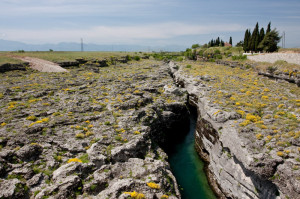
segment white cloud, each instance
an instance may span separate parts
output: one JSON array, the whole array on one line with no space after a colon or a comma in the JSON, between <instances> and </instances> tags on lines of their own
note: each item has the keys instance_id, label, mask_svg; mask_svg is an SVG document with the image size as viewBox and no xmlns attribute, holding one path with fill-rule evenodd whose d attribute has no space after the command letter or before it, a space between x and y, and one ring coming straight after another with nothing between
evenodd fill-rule
<instances>
[{"instance_id":1,"label":"white cloud","mask_svg":"<svg viewBox=\"0 0 300 199\"><path fill-rule=\"evenodd\" d=\"M9 40L24 41L32 43L65 42L78 41L79 38L83 38L87 41L95 43L137 43L143 41L150 40L169 39L181 36L191 36L222 32L231 32L244 31L245 27L237 24L228 24L206 25L185 24L183 23L169 22L171 23L165 23L145 25L123 26L99 26L86 29L65 29L31 30L8 29L3 31L6 35L6 39Z\"/></svg>"},{"instance_id":2,"label":"white cloud","mask_svg":"<svg viewBox=\"0 0 300 199\"><path fill-rule=\"evenodd\" d=\"M68 16L89 15L96 14L102 16L108 16L125 14L128 15L132 14L137 15L141 15L151 6L157 5L164 6L172 5L169 0L162 1L157 0L96 0L35 0L10 0L8 1L0 2L0 6L2 9L0 13L0 16L6 17L13 16L34 16L39 17L56 15L63 16Z\"/></svg>"}]
</instances>

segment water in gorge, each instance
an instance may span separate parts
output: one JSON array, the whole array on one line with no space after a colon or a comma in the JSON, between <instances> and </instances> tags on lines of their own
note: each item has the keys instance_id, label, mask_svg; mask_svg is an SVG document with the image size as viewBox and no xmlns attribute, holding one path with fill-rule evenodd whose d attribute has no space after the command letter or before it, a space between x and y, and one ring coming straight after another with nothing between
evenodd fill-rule
<instances>
[{"instance_id":1,"label":"water in gorge","mask_svg":"<svg viewBox=\"0 0 300 199\"><path fill-rule=\"evenodd\" d=\"M168 150L169 161L171 166L171 169L177 180L182 195L182 199L217 199L210 187L207 180L204 170L204 163L200 159L195 149L194 144L194 135L196 124L196 116L190 116L190 128L188 134L183 138L181 142L178 143Z\"/></svg>"}]
</instances>

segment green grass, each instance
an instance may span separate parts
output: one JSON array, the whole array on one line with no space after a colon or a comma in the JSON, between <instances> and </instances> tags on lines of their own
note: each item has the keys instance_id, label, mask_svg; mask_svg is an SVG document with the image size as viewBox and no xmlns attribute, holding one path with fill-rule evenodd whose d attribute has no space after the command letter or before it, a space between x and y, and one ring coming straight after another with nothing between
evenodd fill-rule
<instances>
[{"instance_id":1,"label":"green grass","mask_svg":"<svg viewBox=\"0 0 300 199\"><path fill-rule=\"evenodd\" d=\"M243 47L212 47L205 49L200 49L205 51L203 52L206 53L213 53L217 50L219 50L221 54L226 54L231 53L233 55L239 55L243 53L244 52L242 48Z\"/></svg>"},{"instance_id":2,"label":"green grass","mask_svg":"<svg viewBox=\"0 0 300 199\"><path fill-rule=\"evenodd\" d=\"M7 63L16 64L23 63L21 60L15 59L8 56L8 53L2 52L0 52L0 65L6 64Z\"/></svg>"},{"instance_id":3,"label":"green grass","mask_svg":"<svg viewBox=\"0 0 300 199\"><path fill-rule=\"evenodd\" d=\"M50 61L56 62L63 61L76 61L74 60L80 58L89 59L97 59L101 60L105 58L109 58L113 56L118 58L124 56L129 55L133 56L134 55L140 55L140 53L136 54L131 52L77 52L57 51L52 52L44 51L42 52L27 52L21 53L15 52L11 52L8 54L19 56L26 57L24 56L34 57L47 60Z\"/></svg>"}]
</instances>

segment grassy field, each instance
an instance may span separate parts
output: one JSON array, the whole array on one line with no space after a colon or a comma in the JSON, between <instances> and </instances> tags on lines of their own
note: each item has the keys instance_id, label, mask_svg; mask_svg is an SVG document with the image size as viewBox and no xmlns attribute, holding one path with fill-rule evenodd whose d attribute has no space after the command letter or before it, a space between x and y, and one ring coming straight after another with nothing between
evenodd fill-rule
<instances>
[{"instance_id":1,"label":"grassy field","mask_svg":"<svg viewBox=\"0 0 300 199\"><path fill-rule=\"evenodd\" d=\"M7 63L18 64L18 63L22 63L22 61L20 61L20 60L9 57L7 53L5 53L1 52L0 55L0 65Z\"/></svg>"},{"instance_id":2,"label":"grassy field","mask_svg":"<svg viewBox=\"0 0 300 199\"><path fill-rule=\"evenodd\" d=\"M100 59L108 58L113 56L116 57L120 57L128 55L132 56L137 55L141 56L142 54L143 53L125 52L68 52L60 51L56 52L43 51L39 52L1 52L0 55L0 64L9 63L19 63L21 62L15 59L9 57L11 56L15 56L26 57L26 56L30 57L34 57L47 60L50 61L56 62L63 61L76 61L74 60L79 58L92 59Z\"/></svg>"}]
</instances>

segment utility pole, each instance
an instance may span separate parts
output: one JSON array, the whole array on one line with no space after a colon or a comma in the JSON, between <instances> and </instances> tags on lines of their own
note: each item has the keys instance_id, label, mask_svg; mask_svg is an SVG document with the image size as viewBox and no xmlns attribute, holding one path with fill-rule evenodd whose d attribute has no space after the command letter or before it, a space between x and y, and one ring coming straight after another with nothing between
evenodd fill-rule
<instances>
[{"instance_id":1,"label":"utility pole","mask_svg":"<svg viewBox=\"0 0 300 199\"><path fill-rule=\"evenodd\" d=\"M283 31L282 36L282 48L285 48L285 31Z\"/></svg>"},{"instance_id":2,"label":"utility pole","mask_svg":"<svg viewBox=\"0 0 300 199\"><path fill-rule=\"evenodd\" d=\"M283 32L284 36L284 49L286 47L285 36L285 31Z\"/></svg>"},{"instance_id":3,"label":"utility pole","mask_svg":"<svg viewBox=\"0 0 300 199\"><path fill-rule=\"evenodd\" d=\"M85 51L84 50L83 45L83 39L81 37L81 52Z\"/></svg>"}]
</instances>

